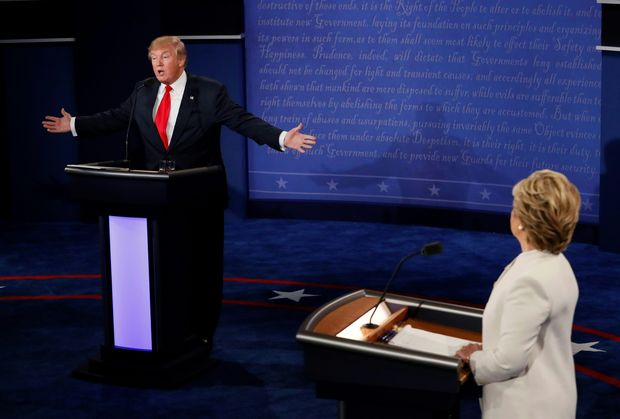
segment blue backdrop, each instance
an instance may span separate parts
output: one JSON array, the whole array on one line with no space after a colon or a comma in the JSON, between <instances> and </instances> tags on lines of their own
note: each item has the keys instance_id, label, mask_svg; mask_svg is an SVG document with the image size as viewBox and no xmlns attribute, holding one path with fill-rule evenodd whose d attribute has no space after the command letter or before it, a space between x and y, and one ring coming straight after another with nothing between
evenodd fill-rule
<instances>
[{"instance_id":1,"label":"blue backdrop","mask_svg":"<svg viewBox=\"0 0 620 419\"><path fill-rule=\"evenodd\" d=\"M263 0L246 3L246 36L248 109L285 130L301 122L319 139L317 146L303 157L295 152L279 153L251 144L249 148L249 199L315 200L382 203L506 212L511 208L511 185L534 170L548 168L564 172L580 189L583 195L582 220L597 223L600 155L600 54L595 48L600 39L600 5L576 0L565 0L558 3L458 0L388 0L380 1Z\"/></svg>"},{"instance_id":2,"label":"blue backdrop","mask_svg":"<svg viewBox=\"0 0 620 419\"><path fill-rule=\"evenodd\" d=\"M32 45L13 45L0 49L4 68L6 91L7 116L6 136L9 168L9 197L2 196L2 204L10 203L12 216L18 221L58 221L75 220L79 214L77 205L69 200L67 193L68 180L64 170L65 164L76 162L78 157L77 142L68 135L51 135L42 129L41 122L45 115L59 115L61 106L71 113L76 109L74 87L73 49L71 45L36 46Z\"/></svg>"}]
</instances>

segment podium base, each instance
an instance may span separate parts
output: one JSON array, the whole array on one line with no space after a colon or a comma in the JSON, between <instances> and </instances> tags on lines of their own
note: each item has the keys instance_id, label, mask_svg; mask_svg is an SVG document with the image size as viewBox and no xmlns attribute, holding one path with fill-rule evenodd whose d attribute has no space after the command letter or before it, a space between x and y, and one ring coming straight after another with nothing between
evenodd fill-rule
<instances>
[{"instance_id":1,"label":"podium base","mask_svg":"<svg viewBox=\"0 0 620 419\"><path fill-rule=\"evenodd\" d=\"M178 387L215 366L218 362L210 357L211 347L206 345L200 345L189 351L179 354L167 354L128 350L124 349L101 347L100 352L94 356L86 363L73 370L72 376L76 378L101 383L116 385L152 388L173 388Z\"/></svg>"},{"instance_id":2,"label":"podium base","mask_svg":"<svg viewBox=\"0 0 620 419\"><path fill-rule=\"evenodd\" d=\"M395 388L390 388L382 386L371 386L349 383L318 381L316 385L316 394L318 398L336 400L338 404L338 419L373 419L377 418L406 419L414 417L418 419L455 419L459 418L460 402L460 395L429 391Z\"/></svg>"},{"instance_id":3,"label":"podium base","mask_svg":"<svg viewBox=\"0 0 620 419\"><path fill-rule=\"evenodd\" d=\"M368 403L359 400L347 401L338 400L338 419L374 419L379 418L402 419L459 419L459 408L458 404L449 408L428 410L429 409L423 409L406 399L399 402L385 403L379 401L375 403Z\"/></svg>"}]
</instances>

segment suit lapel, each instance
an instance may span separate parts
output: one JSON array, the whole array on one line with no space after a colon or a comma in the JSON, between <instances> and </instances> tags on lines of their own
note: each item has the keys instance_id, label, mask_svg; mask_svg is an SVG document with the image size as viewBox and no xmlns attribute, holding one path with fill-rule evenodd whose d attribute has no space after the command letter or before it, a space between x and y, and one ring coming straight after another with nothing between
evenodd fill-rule
<instances>
[{"instance_id":1,"label":"suit lapel","mask_svg":"<svg viewBox=\"0 0 620 419\"><path fill-rule=\"evenodd\" d=\"M188 74L187 82L180 106L179 111L173 132L172 139L169 150L175 148L177 144L183 140L182 134L189 119L191 112L195 105L195 101L197 97L191 77Z\"/></svg>"}]
</instances>

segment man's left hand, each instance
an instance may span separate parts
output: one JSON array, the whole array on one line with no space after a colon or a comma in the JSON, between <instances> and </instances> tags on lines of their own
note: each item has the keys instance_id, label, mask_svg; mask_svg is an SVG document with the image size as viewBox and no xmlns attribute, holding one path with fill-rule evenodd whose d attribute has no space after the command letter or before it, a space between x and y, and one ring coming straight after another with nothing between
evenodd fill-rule
<instances>
[{"instance_id":1,"label":"man's left hand","mask_svg":"<svg viewBox=\"0 0 620 419\"><path fill-rule=\"evenodd\" d=\"M303 127L303 123L300 123L298 126L288 131L284 139L284 143L285 147L299 151L301 153L305 153L305 151L311 149L316 143L316 137L309 135L304 134L300 131Z\"/></svg>"}]
</instances>

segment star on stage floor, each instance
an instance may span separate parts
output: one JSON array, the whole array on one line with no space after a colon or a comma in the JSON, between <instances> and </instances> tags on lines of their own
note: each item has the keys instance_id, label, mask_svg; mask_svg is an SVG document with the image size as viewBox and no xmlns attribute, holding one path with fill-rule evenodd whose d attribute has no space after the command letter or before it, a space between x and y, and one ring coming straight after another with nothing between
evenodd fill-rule
<instances>
[{"instance_id":1,"label":"star on stage floor","mask_svg":"<svg viewBox=\"0 0 620 419\"><path fill-rule=\"evenodd\" d=\"M304 297L309 297L316 296L318 295L309 294L305 294L305 289L300 289L300 290L288 292L279 291L273 290L274 293L278 294L277 296L270 298L270 300L279 299L289 299L293 301L298 302Z\"/></svg>"},{"instance_id":2,"label":"star on stage floor","mask_svg":"<svg viewBox=\"0 0 620 419\"><path fill-rule=\"evenodd\" d=\"M574 355L582 351L593 352L607 352L593 347L600 342L596 341L594 342L579 343L571 342L573 355Z\"/></svg>"}]
</instances>

